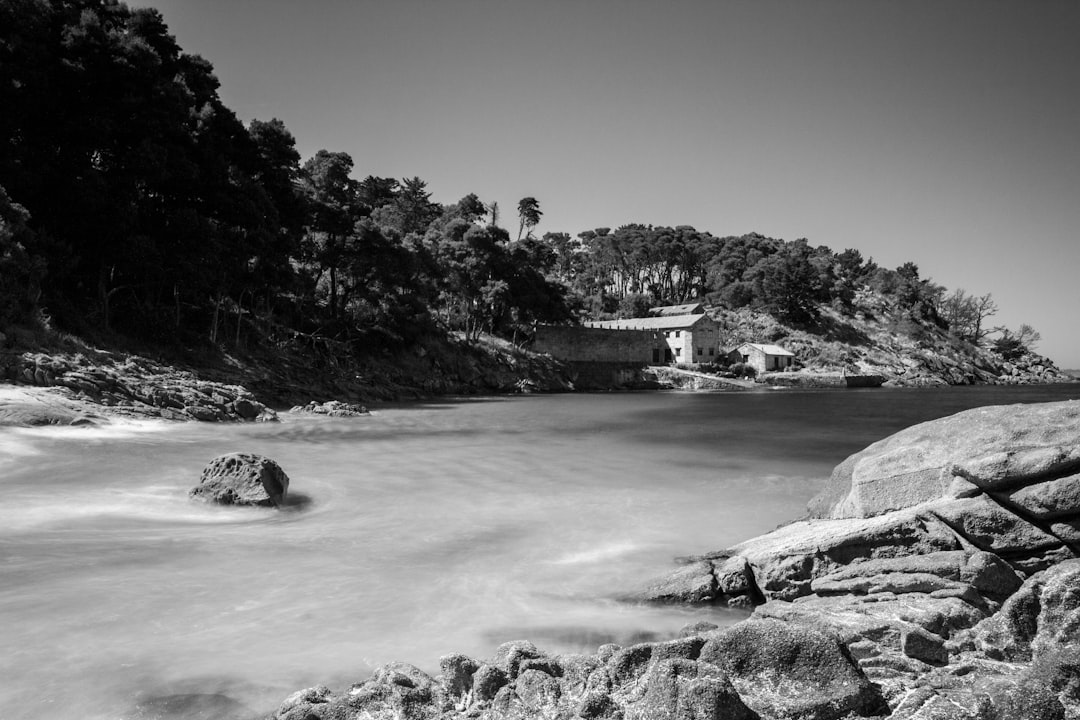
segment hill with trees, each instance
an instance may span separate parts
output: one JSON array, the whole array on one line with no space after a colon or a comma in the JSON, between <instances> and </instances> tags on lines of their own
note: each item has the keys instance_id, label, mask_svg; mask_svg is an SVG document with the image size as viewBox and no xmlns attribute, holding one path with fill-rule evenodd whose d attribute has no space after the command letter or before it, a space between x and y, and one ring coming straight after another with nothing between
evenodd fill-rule
<instances>
[{"instance_id":1,"label":"hill with trees","mask_svg":"<svg viewBox=\"0 0 1080 720\"><path fill-rule=\"evenodd\" d=\"M577 233L534 233L543 216L540 200L529 196L518 202L515 237L500 225L499 207L471 194L449 204L436 203L423 179L363 176L347 153L326 149L302 160L290 130L277 118L243 123L222 103L211 63L180 48L159 12L107 0L0 0L0 207L0 331L9 350L52 328L107 346L132 347L234 367L238 356L260 357L264 377L283 356L317 358L316 366L355 378L357 368L387 373L387 385L431 392L460 390L496 367L512 366L535 325L642 314L651 306L697 299L708 302L732 339L787 340L807 367L899 367L922 351L968 358L980 372L937 373L946 382L999 381L1006 363L1029 362L1039 334L1026 325L1012 331L989 324L997 309L992 298L948 290L921 277L916 264L884 269L859 253L751 234L721 238L694 228L632 224ZM882 322L895 349L875 357ZM443 371L457 357L472 358L456 376Z\"/></svg>"}]
</instances>

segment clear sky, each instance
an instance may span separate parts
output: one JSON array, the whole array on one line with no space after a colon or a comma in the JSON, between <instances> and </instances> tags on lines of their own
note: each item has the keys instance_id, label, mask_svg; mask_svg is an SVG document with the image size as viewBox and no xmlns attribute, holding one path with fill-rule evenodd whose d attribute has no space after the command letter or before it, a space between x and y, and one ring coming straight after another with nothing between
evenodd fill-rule
<instances>
[{"instance_id":1,"label":"clear sky","mask_svg":"<svg viewBox=\"0 0 1080 720\"><path fill-rule=\"evenodd\" d=\"M887 268L913 260L924 278L976 294L992 293L1001 309L991 324L1032 324L1044 337L1038 349L1064 367L1080 368L1080 2L973 0L755 0L751 1L517 0L135 0L159 8L184 50L205 56L216 68L224 101L244 120L281 118L291 130L305 159L321 148L350 153L358 176L422 177L438 202L451 203L472 192L502 208L505 227L515 223L517 200L534 195L545 213L537 233L640 224L689 225L723 236L753 231L790 240L802 237L839 251L852 246Z\"/></svg>"}]
</instances>

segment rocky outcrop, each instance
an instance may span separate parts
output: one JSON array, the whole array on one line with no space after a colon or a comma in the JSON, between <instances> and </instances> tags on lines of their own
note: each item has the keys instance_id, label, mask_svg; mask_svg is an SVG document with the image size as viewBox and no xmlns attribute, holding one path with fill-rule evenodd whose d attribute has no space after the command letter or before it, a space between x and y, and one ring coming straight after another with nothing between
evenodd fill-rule
<instances>
[{"instance_id":1,"label":"rocky outcrop","mask_svg":"<svg viewBox=\"0 0 1080 720\"><path fill-rule=\"evenodd\" d=\"M189 492L190 497L219 504L273 507L281 507L286 500L289 484L289 478L275 461L259 455L242 453L234 453L220 456L211 461L203 471L198 485Z\"/></svg>"},{"instance_id":2,"label":"rocky outcrop","mask_svg":"<svg viewBox=\"0 0 1080 720\"><path fill-rule=\"evenodd\" d=\"M638 598L650 601L743 604L758 602L752 617L818 629L841 640L868 678L880 688L894 718L1080 718L1080 670L1076 648L1080 635L1080 562L1075 530L1080 524L1080 403L1070 402L981 408L908 428L848 458L836 468L825 491L810 504L811 517L718 553L687 559L687 565L642 591ZM731 572L741 567L745 584L731 584Z\"/></svg>"},{"instance_id":3,"label":"rocky outcrop","mask_svg":"<svg viewBox=\"0 0 1080 720\"><path fill-rule=\"evenodd\" d=\"M619 718L649 720L804 718L811 720L872 715L884 708L880 694L836 639L814 629L761 620L665 642L645 643L627 647L605 645L594 655L548 655L528 641L505 643L485 662L458 655L445 656L440 663L441 674L433 678L410 664L392 663L377 670L372 677L339 694L321 686L296 692L282 703L274 717L278 720L321 718Z\"/></svg>"},{"instance_id":4,"label":"rocky outcrop","mask_svg":"<svg viewBox=\"0 0 1080 720\"><path fill-rule=\"evenodd\" d=\"M200 379L194 374L135 356L100 356L92 358L83 354L8 353L0 356L0 379L15 384L55 389L70 405L99 406L109 414L132 417L158 417L171 420L198 420L208 422L237 421L276 421L276 415L243 386Z\"/></svg>"}]
</instances>

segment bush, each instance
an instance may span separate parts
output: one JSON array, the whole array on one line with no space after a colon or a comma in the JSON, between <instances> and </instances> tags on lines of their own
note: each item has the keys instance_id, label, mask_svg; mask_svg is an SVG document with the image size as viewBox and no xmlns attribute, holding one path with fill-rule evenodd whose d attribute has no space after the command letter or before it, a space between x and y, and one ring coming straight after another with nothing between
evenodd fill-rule
<instances>
[{"instance_id":1,"label":"bush","mask_svg":"<svg viewBox=\"0 0 1080 720\"><path fill-rule=\"evenodd\" d=\"M744 377L750 379L756 378L758 372L756 368L746 363L739 362L733 364L727 369L737 377Z\"/></svg>"}]
</instances>

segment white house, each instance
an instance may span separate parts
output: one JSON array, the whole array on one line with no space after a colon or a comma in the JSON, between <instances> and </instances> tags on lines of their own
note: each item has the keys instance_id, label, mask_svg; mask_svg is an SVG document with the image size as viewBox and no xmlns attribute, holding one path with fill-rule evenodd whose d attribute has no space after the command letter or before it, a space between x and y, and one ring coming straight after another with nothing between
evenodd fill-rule
<instances>
[{"instance_id":1,"label":"white house","mask_svg":"<svg viewBox=\"0 0 1080 720\"><path fill-rule=\"evenodd\" d=\"M685 363L710 363L716 361L719 351L719 329L717 323L705 313L682 315L623 319L607 321L594 321L585 323L587 327L623 330L642 330L658 332L662 335L663 346L654 348L652 362L656 364Z\"/></svg>"},{"instance_id":2,"label":"white house","mask_svg":"<svg viewBox=\"0 0 1080 720\"><path fill-rule=\"evenodd\" d=\"M755 368L758 372L779 371L790 369L795 357L793 353L777 345L753 343L744 343L728 353L728 357L731 362L742 362Z\"/></svg>"}]
</instances>

